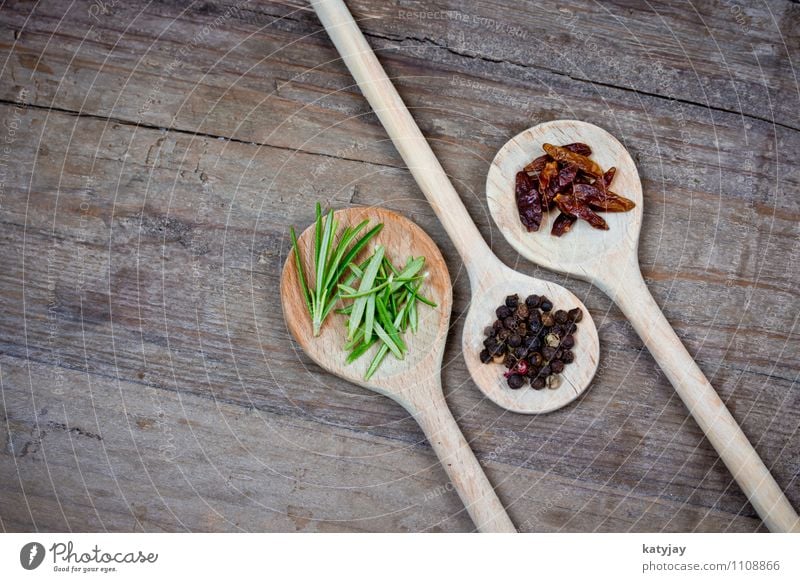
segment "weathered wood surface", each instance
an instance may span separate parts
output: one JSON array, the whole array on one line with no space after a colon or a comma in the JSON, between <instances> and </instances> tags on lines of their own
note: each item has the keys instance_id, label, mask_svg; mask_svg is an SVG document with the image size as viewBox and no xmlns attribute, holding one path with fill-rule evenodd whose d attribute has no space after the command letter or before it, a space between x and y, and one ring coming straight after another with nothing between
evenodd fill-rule
<instances>
[{"instance_id":1,"label":"weathered wood surface","mask_svg":"<svg viewBox=\"0 0 800 582\"><path fill-rule=\"evenodd\" d=\"M596 122L618 136L634 155L643 179L645 202L640 259L653 294L797 509L800 505L800 417L798 316L800 141L798 63L800 5L782 0L762 3L551 2L448 5L354 1L349 4L425 132L483 234L506 263L569 286L586 303L600 328L602 363L595 382L582 398L561 411L533 418L504 412L483 399L469 379L458 342L470 290L457 255L315 19L303 5L260 2L61 3L9 2L0 6L0 205L0 391L4 431L0 441L0 524L3 530L218 531L462 531L473 527L413 420L392 402L320 372L289 339L276 292L291 225L306 226L318 198L337 207L372 204L394 208L419 223L441 247L454 282L454 314L443 370L448 402L516 524L524 531L752 531L764 528L618 310L597 290L530 265L515 254L491 224L483 190L488 163L507 138L540 121L568 116Z\"/></svg>"}]
</instances>

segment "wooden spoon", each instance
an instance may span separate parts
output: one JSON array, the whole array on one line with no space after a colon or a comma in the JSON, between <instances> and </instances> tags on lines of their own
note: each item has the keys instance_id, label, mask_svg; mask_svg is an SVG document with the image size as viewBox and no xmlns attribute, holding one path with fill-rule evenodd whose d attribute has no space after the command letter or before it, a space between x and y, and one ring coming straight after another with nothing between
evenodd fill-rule
<instances>
[{"instance_id":1,"label":"wooden spoon","mask_svg":"<svg viewBox=\"0 0 800 582\"><path fill-rule=\"evenodd\" d=\"M461 256L469 276L473 298L466 317L462 341L464 356L473 379L483 393L501 407L520 413L542 413L557 409L576 399L589 385L597 368L599 357L599 342L595 325L584 305L576 296L562 286L521 274L505 266L493 253L482 237L433 152L342 1L338 0L311 0L314 8L345 63L386 130ZM575 362L565 367L558 389L533 390L529 385L517 390L510 389L503 377L503 366L482 364L479 359L485 327L493 323L495 311L508 294L518 293L522 299L531 294L547 295L557 309L582 308L584 316L575 335Z\"/></svg>"},{"instance_id":2,"label":"wooden spoon","mask_svg":"<svg viewBox=\"0 0 800 582\"><path fill-rule=\"evenodd\" d=\"M643 203L641 183L634 162L622 144L606 131L592 124L573 120L557 120L535 126L510 139L497 154L489 170L486 189L491 214L506 239L523 256L544 267L578 277L597 285L615 301L636 330L769 529L773 531L800 531L800 520L766 467L717 394L675 333L648 291L640 272L637 253ZM558 212L551 212L538 233L528 233L521 224L516 211L513 193L516 173L534 158L542 154L543 143L562 145L581 141L593 148L592 158L604 169L615 166L617 171L612 184L613 191L633 200L637 206L627 213L602 213L610 228L606 231L594 229L581 219L561 238L550 235L550 226Z\"/></svg>"},{"instance_id":3,"label":"wooden spoon","mask_svg":"<svg viewBox=\"0 0 800 582\"><path fill-rule=\"evenodd\" d=\"M418 333L404 335L409 351L402 362L389 354L368 382L363 379L375 348L351 364L345 362L347 353L343 348L347 336L344 316L332 313L324 323L319 336L313 338L311 322L299 283L293 252L286 260L281 277L281 295L285 321L292 334L305 352L321 367L331 373L371 390L388 396L403 406L418 422L432 446L478 529L485 532L512 532L516 531L448 408L443 395L440 372L452 305L452 289L447 267L435 243L413 222L393 212L376 208L357 208L338 211L334 213L342 228L369 219L373 225L382 222L385 226L370 245L382 244L394 264L404 264L408 257L425 257L428 279L422 291L439 305L435 308L420 305ZM313 265L314 229L313 224L298 239L303 265Z\"/></svg>"}]
</instances>

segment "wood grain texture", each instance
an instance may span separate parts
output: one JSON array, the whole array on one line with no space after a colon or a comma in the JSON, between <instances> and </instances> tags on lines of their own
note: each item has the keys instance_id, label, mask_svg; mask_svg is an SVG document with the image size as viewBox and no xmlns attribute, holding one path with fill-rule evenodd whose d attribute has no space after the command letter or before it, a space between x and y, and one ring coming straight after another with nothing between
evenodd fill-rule
<instances>
[{"instance_id":1,"label":"wood grain texture","mask_svg":"<svg viewBox=\"0 0 800 582\"><path fill-rule=\"evenodd\" d=\"M524 40L472 21L399 16L409 5L349 3L357 18L378 15L363 27L491 249L508 265L567 286L589 307L601 339L600 365L592 385L575 403L555 413L530 417L507 413L487 401L471 382L459 343L470 298L468 279L455 249L311 12L275 2L247 3L216 24L235 3L116 3L109 14L90 14L91 2L5 3L0 11L0 138L3 142L0 274L0 364L4 433L0 440L0 517L4 530L218 531L470 531L473 526L413 419L393 403L325 373L299 352L285 327L276 291L288 249L288 225L310 224L315 200L338 207L373 205L394 209L418 223L441 248L454 284L452 326L442 362L447 402L514 522L524 531L761 531L760 521L629 325L607 297L586 283L529 265L505 242L490 218L484 191L489 163L508 138L541 121L570 117L592 121L619 137L638 165L645 199L639 256L647 283L659 305L795 506L800 505L800 395L796 384L800 347L796 331L800 168L796 81L798 4L776 1L747 8L749 32L743 33L723 2L694 6L703 20L667 3L602 3L615 17L593 18L598 5L576 1L559 4L580 16L579 35L552 10L514 12L517 2L458 9L531 31ZM586 56L584 31L603 41L589 59L618 58L576 74ZM552 59L526 47L541 37L551 41Z\"/></svg>"}]
</instances>

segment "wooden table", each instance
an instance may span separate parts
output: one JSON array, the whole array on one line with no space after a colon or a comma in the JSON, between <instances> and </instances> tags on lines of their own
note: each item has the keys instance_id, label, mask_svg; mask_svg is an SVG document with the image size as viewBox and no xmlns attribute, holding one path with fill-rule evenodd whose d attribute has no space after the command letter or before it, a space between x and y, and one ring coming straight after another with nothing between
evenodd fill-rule
<instances>
[{"instance_id":1,"label":"wooden table","mask_svg":"<svg viewBox=\"0 0 800 582\"><path fill-rule=\"evenodd\" d=\"M309 225L315 200L336 207L378 205L400 211L424 227L443 249L454 283L455 304L444 372L448 403L521 531L761 531L760 521L618 310L595 288L537 268L514 253L489 219L483 188L488 163L507 138L538 122L565 117L593 121L620 137L636 159L646 191L640 261L655 297L796 507L800 507L800 355L798 335L800 88L800 5L788 1L618 2L561 1L465 3L350 1L350 7L452 178L482 233L506 263L568 286L586 302L600 330L602 363L592 387L577 402L553 414L531 417L505 412L484 399L468 377L459 341L469 288L457 254L308 7L284 2L144 1L6 2L0 9L0 193L1 231L0 386L3 423L0 460L0 526L7 531L469 531L471 523L413 420L395 404L320 372L299 350L286 331L276 290L288 247L288 225Z\"/></svg>"}]
</instances>

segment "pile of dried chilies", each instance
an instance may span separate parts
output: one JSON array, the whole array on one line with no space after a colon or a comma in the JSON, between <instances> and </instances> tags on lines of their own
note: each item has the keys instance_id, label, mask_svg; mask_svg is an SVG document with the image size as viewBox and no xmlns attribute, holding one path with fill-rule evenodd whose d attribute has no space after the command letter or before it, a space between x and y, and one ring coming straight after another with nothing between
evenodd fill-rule
<instances>
[{"instance_id":1,"label":"pile of dried chilies","mask_svg":"<svg viewBox=\"0 0 800 582\"><path fill-rule=\"evenodd\" d=\"M579 218L585 220L594 228L608 230L608 223L595 212L625 212L635 207L634 202L611 191L610 186L617 170L613 167L604 172L597 163L588 157L592 152L591 148L582 142L558 146L547 143L543 145L545 154L536 158L516 174L515 194L520 220L529 232L538 231L541 225L544 213L557 208L561 212L553 223L551 235L561 236L570 230Z\"/></svg>"}]
</instances>

